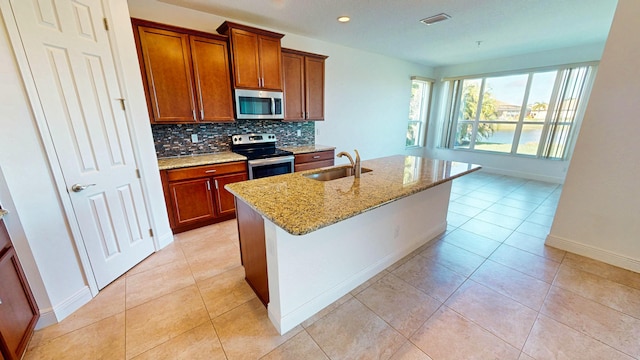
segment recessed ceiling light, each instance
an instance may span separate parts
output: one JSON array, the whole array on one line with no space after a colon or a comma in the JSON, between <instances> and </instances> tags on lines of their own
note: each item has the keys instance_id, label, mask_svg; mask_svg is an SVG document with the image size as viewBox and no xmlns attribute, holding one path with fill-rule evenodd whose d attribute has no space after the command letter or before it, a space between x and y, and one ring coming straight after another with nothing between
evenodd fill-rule
<instances>
[{"instance_id":1,"label":"recessed ceiling light","mask_svg":"<svg viewBox=\"0 0 640 360\"><path fill-rule=\"evenodd\" d=\"M443 13L441 13L421 20L419 20L423 23L427 25L431 25L435 23L447 20L451 18L451 16L447 14Z\"/></svg>"},{"instance_id":2,"label":"recessed ceiling light","mask_svg":"<svg viewBox=\"0 0 640 360\"><path fill-rule=\"evenodd\" d=\"M344 23L345 23L350 21L350 17L348 16L341 16L337 18L338 21Z\"/></svg>"}]
</instances>

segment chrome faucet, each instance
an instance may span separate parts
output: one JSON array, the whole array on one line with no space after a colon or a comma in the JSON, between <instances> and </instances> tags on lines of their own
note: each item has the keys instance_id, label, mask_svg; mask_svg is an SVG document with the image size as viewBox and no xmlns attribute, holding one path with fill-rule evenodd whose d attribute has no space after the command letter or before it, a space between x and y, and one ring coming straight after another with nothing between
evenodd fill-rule
<instances>
[{"instance_id":1,"label":"chrome faucet","mask_svg":"<svg viewBox=\"0 0 640 360\"><path fill-rule=\"evenodd\" d=\"M354 149L355 155L356 155L355 162L349 153L345 152L341 152L337 154L337 158L338 157L346 156L349 160L351 164L355 178L360 178L361 172L361 162L360 157L358 151Z\"/></svg>"}]
</instances>

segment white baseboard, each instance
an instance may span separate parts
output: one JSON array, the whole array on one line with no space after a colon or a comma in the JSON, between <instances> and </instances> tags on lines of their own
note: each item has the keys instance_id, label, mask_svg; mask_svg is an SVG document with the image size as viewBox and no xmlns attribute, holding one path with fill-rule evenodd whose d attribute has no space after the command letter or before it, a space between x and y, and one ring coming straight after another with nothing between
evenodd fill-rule
<instances>
[{"instance_id":1,"label":"white baseboard","mask_svg":"<svg viewBox=\"0 0 640 360\"><path fill-rule=\"evenodd\" d=\"M85 286L63 302L50 308L44 309L40 309L40 317L36 325L36 330L55 324L59 322L89 302L93 297L89 287Z\"/></svg>"},{"instance_id":2,"label":"white baseboard","mask_svg":"<svg viewBox=\"0 0 640 360\"><path fill-rule=\"evenodd\" d=\"M167 232L158 236L157 235L157 240L158 250L162 249L170 244L174 241L173 233L170 231Z\"/></svg>"},{"instance_id":3,"label":"white baseboard","mask_svg":"<svg viewBox=\"0 0 640 360\"><path fill-rule=\"evenodd\" d=\"M631 258L613 252L589 245L581 243L568 239L552 235L548 235L545 242L546 245L580 255L594 259L619 267L632 271L640 273L640 259Z\"/></svg>"},{"instance_id":4,"label":"white baseboard","mask_svg":"<svg viewBox=\"0 0 640 360\"><path fill-rule=\"evenodd\" d=\"M482 166L482 171L490 173L509 176L527 179L545 182L557 184L563 184L565 180L564 177L548 176L532 173L520 171L510 170L485 166Z\"/></svg>"}]
</instances>

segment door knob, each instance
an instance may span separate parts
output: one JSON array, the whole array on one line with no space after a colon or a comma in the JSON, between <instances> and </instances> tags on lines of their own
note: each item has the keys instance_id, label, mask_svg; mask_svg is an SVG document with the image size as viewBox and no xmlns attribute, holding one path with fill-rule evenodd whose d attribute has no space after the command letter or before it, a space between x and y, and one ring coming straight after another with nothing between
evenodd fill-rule
<instances>
[{"instance_id":1,"label":"door knob","mask_svg":"<svg viewBox=\"0 0 640 360\"><path fill-rule=\"evenodd\" d=\"M75 192L80 192L86 189L91 186L95 186L97 184L87 184L83 185L79 184L74 184L73 186L72 184L71 190Z\"/></svg>"}]
</instances>

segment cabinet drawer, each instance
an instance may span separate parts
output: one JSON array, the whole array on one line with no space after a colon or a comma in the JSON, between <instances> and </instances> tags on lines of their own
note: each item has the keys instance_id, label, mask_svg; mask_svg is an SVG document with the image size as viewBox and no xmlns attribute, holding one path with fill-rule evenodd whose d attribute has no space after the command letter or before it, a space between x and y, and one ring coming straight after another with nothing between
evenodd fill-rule
<instances>
[{"instance_id":1,"label":"cabinet drawer","mask_svg":"<svg viewBox=\"0 0 640 360\"><path fill-rule=\"evenodd\" d=\"M333 160L334 156L334 150L324 151L311 153L301 154L295 155L295 164L299 164L311 162L329 160Z\"/></svg>"},{"instance_id":2,"label":"cabinet drawer","mask_svg":"<svg viewBox=\"0 0 640 360\"><path fill-rule=\"evenodd\" d=\"M167 171L167 177L168 181L172 181L206 177L215 176L219 175L246 171L246 162L242 161L238 162L235 162L220 164L201 166L170 170Z\"/></svg>"}]
</instances>

